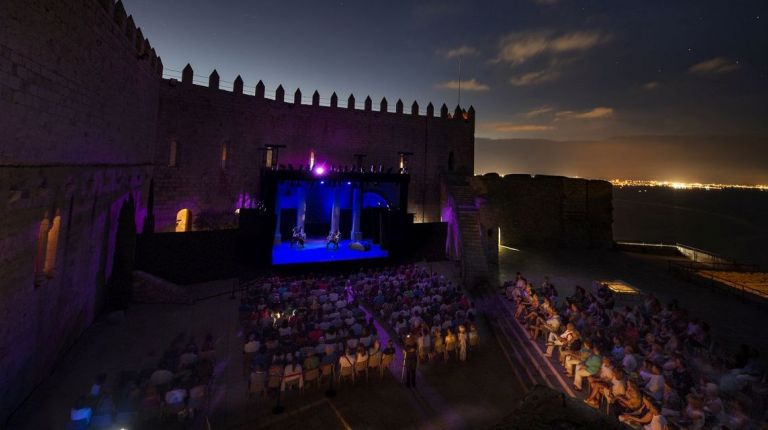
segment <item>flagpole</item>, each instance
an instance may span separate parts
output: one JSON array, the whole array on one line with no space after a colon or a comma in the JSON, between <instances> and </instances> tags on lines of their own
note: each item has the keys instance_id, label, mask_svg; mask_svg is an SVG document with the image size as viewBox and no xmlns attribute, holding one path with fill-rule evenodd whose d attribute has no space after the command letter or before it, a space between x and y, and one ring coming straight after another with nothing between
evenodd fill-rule
<instances>
[{"instance_id":1,"label":"flagpole","mask_svg":"<svg viewBox=\"0 0 768 430\"><path fill-rule=\"evenodd\" d=\"M459 56L459 68L458 87L458 103L456 103L460 106L461 105L460 101L461 97L461 83L462 75L461 77L462 61L462 56Z\"/></svg>"}]
</instances>

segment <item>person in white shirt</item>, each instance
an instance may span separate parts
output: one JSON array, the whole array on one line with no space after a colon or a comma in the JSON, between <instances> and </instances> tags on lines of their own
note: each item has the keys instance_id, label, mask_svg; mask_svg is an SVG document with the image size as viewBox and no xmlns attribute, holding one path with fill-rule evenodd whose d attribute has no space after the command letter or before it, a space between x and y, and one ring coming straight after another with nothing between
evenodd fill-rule
<instances>
[{"instance_id":1,"label":"person in white shirt","mask_svg":"<svg viewBox=\"0 0 768 430\"><path fill-rule=\"evenodd\" d=\"M554 350L555 346L561 347L569 345L577 337L575 329L572 323L568 323L564 332L558 336L555 332L550 332L547 342L547 346L545 356L552 357Z\"/></svg>"},{"instance_id":2,"label":"person in white shirt","mask_svg":"<svg viewBox=\"0 0 768 430\"><path fill-rule=\"evenodd\" d=\"M294 361L292 357L288 356L288 361L284 368L282 384L281 385L281 390L284 391L287 383L292 382L298 380L300 389L303 385L303 379L302 366Z\"/></svg>"}]
</instances>

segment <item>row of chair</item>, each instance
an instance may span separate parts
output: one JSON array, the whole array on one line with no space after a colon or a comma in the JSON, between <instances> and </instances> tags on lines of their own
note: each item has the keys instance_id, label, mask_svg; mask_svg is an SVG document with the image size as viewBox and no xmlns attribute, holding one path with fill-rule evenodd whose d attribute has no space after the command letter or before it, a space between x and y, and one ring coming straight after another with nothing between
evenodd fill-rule
<instances>
[{"instance_id":1,"label":"row of chair","mask_svg":"<svg viewBox=\"0 0 768 430\"><path fill-rule=\"evenodd\" d=\"M313 385L318 388L325 384L330 384L332 378L337 378L337 383L341 384L343 380L350 380L353 384L364 377L368 381L370 372L378 372L381 379L383 379L385 370L390 366L394 358L393 354L376 353L363 361L357 361L351 366L338 366L334 363L323 364L317 368L305 370L299 374L284 375L282 366L272 366L268 372L261 370L254 371L250 374L248 396L262 395L279 390L285 390L297 389L301 392L308 386Z\"/></svg>"}]
</instances>

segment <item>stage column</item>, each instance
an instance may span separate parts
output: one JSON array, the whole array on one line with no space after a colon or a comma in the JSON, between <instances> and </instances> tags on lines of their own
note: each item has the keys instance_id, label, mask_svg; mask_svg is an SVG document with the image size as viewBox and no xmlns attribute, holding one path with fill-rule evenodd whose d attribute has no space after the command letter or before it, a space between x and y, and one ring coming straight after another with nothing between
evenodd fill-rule
<instances>
[{"instance_id":1,"label":"stage column","mask_svg":"<svg viewBox=\"0 0 768 430\"><path fill-rule=\"evenodd\" d=\"M332 233L339 231L340 209L340 190L338 185L334 187L333 196L333 202L331 218L331 227L330 229Z\"/></svg>"},{"instance_id":2,"label":"stage column","mask_svg":"<svg viewBox=\"0 0 768 430\"><path fill-rule=\"evenodd\" d=\"M362 183L355 184L353 191L353 206L351 239L354 241L358 241L362 240L361 223L361 212L363 196L362 193Z\"/></svg>"},{"instance_id":3,"label":"stage column","mask_svg":"<svg viewBox=\"0 0 768 430\"><path fill-rule=\"evenodd\" d=\"M305 183L300 183L297 191L298 195L297 218L296 225L300 227L303 231L305 225L306 211L306 200L307 192Z\"/></svg>"},{"instance_id":4,"label":"stage column","mask_svg":"<svg viewBox=\"0 0 768 430\"><path fill-rule=\"evenodd\" d=\"M275 207L276 225L274 238L273 245L277 246L281 245L282 241L281 232L281 204L280 200L282 195L280 191L280 185L278 184L276 185L277 191L277 196L275 199Z\"/></svg>"}]
</instances>

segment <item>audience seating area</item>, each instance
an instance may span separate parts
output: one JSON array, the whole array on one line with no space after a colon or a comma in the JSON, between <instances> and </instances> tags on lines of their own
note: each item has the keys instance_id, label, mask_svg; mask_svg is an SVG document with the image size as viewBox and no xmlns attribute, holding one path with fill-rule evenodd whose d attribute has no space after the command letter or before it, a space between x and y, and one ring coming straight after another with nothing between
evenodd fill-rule
<instances>
[{"instance_id":1,"label":"audience seating area","mask_svg":"<svg viewBox=\"0 0 768 430\"><path fill-rule=\"evenodd\" d=\"M216 356L213 335L205 334L202 344L198 345L194 337L180 334L172 341L155 365L136 370L126 370L111 376L104 374L97 375L85 394L81 396L71 410L68 430L86 429L142 428L151 427L165 428L168 423L193 420L197 411L205 408L212 381Z\"/></svg>"},{"instance_id":2,"label":"audience seating area","mask_svg":"<svg viewBox=\"0 0 768 430\"><path fill-rule=\"evenodd\" d=\"M243 348L243 376L248 379L249 396L262 396L280 391L314 389L334 383L338 386L382 379L395 358L395 345L418 341L420 359L427 360L466 359L469 345L477 346L477 332L473 323L474 309L459 289L437 275L415 266L400 266L395 268L363 271L348 275L292 277L272 277L251 281L244 288L240 311L241 321L246 338ZM372 313L385 332L379 332ZM431 348L437 342L446 348Z\"/></svg>"},{"instance_id":3,"label":"audience seating area","mask_svg":"<svg viewBox=\"0 0 768 430\"><path fill-rule=\"evenodd\" d=\"M636 306L616 307L614 293L597 282L590 291L578 286L570 297L559 300L557 289L546 280L537 288L518 272L517 279L504 284L506 298L515 304L515 316L546 354L571 380L576 391L583 391L586 404L616 416L630 427L651 430L674 429L727 429L734 430L760 428L758 422L765 424L768 389L757 351L744 344L737 354L730 355L720 351L710 337L709 326L704 322L690 317L685 309L675 300L665 305L652 295L644 296Z\"/></svg>"},{"instance_id":4,"label":"audience seating area","mask_svg":"<svg viewBox=\"0 0 768 430\"><path fill-rule=\"evenodd\" d=\"M295 277L273 276L255 279L242 285L239 316L243 339L242 352L242 377L247 383L247 396L254 399L277 394L369 383L384 379L395 360L404 360L396 348L416 350L419 364L435 364L449 361L464 362L479 345L473 305L458 286L421 266L405 265L386 269L361 271L351 274ZM191 421L204 408L211 389L216 356L213 337L208 333L200 346L193 336L179 334L153 366L112 375L99 375L89 390L71 410L70 429L89 429L162 427Z\"/></svg>"},{"instance_id":5,"label":"audience seating area","mask_svg":"<svg viewBox=\"0 0 768 430\"><path fill-rule=\"evenodd\" d=\"M478 347L478 338L475 323L476 310L466 295L456 286L439 274L429 272L424 268L407 266L357 279L352 286L355 295L361 303L396 333L401 341L405 343L410 340L417 343L420 362L446 361L452 358L466 362L468 350Z\"/></svg>"}]
</instances>

